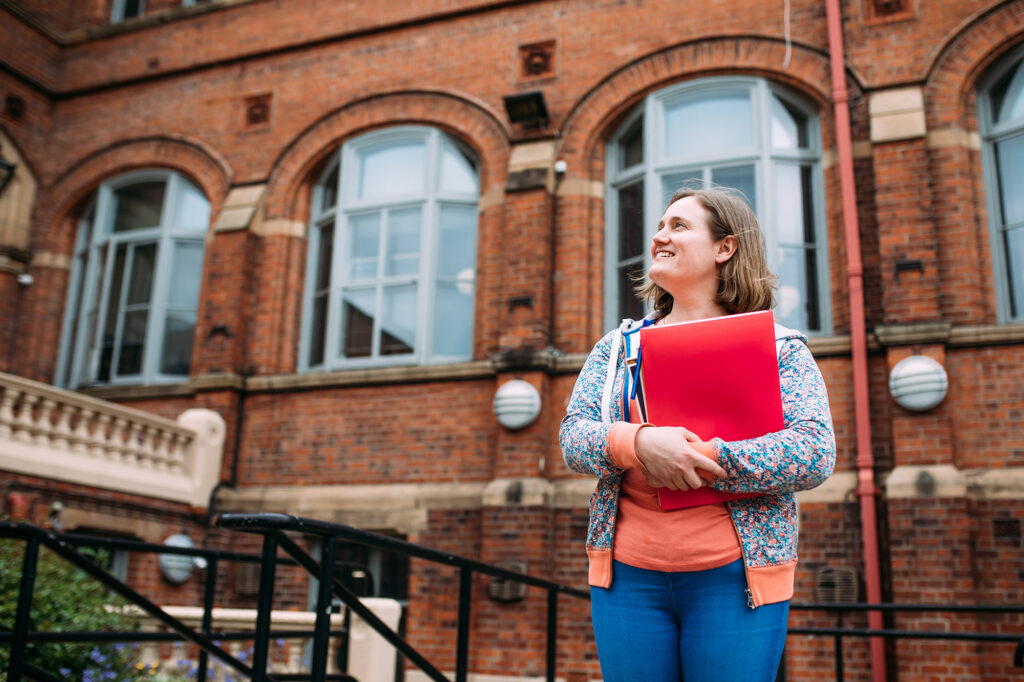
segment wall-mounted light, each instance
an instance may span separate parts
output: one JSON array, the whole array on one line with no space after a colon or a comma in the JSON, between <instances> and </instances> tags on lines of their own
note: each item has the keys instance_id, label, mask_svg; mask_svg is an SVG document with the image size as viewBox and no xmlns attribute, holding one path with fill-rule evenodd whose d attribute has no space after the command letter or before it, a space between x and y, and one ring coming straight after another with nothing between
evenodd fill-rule
<instances>
[{"instance_id":1,"label":"wall-mounted light","mask_svg":"<svg viewBox=\"0 0 1024 682\"><path fill-rule=\"evenodd\" d=\"M0 147L0 196L2 196L7 186L14 174L15 168L15 164L7 161L3 158L2 149Z\"/></svg>"},{"instance_id":2,"label":"wall-mounted light","mask_svg":"<svg viewBox=\"0 0 1024 682\"><path fill-rule=\"evenodd\" d=\"M494 413L499 422L505 427L511 430L521 429L532 423L540 413L541 405L541 398L537 389L527 382L520 380L511 380L500 387L494 396L493 407Z\"/></svg>"},{"instance_id":3,"label":"wall-mounted light","mask_svg":"<svg viewBox=\"0 0 1024 682\"><path fill-rule=\"evenodd\" d=\"M160 572L167 581L177 585L187 581L195 568L204 569L207 564L205 558L186 554L160 554L157 559ZM193 548L195 545L189 536L184 534L173 534L164 540L163 544L169 547L182 548Z\"/></svg>"},{"instance_id":4,"label":"wall-mounted light","mask_svg":"<svg viewBox=\"0 0 1024 682\"><path fill-rule=\"evenodd\" d=\"M539 128L547 124L549 119L544 97L542 90L504 97L504 104L509 120L513 123L521 124L527 128Z\"/></svg>"},{"instance_id":5,"label":"wall-mounted light","mask_svg":"<svg viewBox=\"0 0 1024 682\"><path fill-rule=\"evenodd\" d=\"M940 363L929 357L921 355L913 355L898 362L891 370L889 380L889 388L892 398L903 408L914 411L925 411L933 408L943 401L948 389L948 379L946 371Z\"/></svg>"}]
</instances>

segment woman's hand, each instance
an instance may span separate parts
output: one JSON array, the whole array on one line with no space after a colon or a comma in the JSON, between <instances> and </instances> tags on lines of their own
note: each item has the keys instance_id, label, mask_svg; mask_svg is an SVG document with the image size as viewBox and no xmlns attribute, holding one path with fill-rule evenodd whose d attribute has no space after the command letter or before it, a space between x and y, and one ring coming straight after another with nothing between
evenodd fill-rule
<instances>
[{"instance_id":1,"label":"woman's hand","mask_svg":"<svg viewBox=\"0 0 1024 682\"><path fill-rule=\"evenodd\" d=\"M726 471L711 459L694 449L693 443L701 442L699 437L683 427L667 427L643 426L637 433L635 441L636 453L648 484L656 488L664 487L675 490L697 489L707 484L705 478L723 478L727 476Z\"/></svg>"}]
</instances>

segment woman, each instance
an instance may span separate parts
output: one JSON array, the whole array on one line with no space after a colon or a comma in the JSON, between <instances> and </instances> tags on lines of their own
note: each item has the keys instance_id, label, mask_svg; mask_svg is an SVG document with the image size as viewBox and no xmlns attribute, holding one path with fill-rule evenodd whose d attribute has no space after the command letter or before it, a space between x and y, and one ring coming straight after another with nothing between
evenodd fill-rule
<instances>
[{"instance_id":1,"label":"woman","mask_svg":"<svg viewBox=\"0 0 1024 682\"><path fill-rule=\"evenodd\" d=\"M824 383L800 333L775 325L785 429L746 441L701 440L685 428L640 424L636 405L630 410L626 347L637 349L640 328L772 308L775 278L767 268L763 233L752 211L738 194L722 188L683 189L673 194L652 242L648 280L640 290L654 309L642 322L627 321L595 345L578 379L561 426L560 441L566 462L575 471L600 477L591 502L587 545L594 631L605 681L773 681L784 645L796 563L797 517L793 492L818 486L830 475L834 464L834 436ZM753 497L665 512L657 504L657 487L685 490L705 485L721 491L763 493Z\"/></svg>"}]
</instances>

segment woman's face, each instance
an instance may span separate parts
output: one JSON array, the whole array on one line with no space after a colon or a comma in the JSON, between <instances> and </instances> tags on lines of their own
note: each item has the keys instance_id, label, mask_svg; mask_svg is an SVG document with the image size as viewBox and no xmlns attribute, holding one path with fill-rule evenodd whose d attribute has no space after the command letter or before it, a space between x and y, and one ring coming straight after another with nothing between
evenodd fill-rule
<instances>
[{"instance_id":1,"label":"woman's face","mask_svg":"<svg viewBox=\"0 0 1024 682\"><path fill-rule=\"evenodd\" d=\"M723 257L723 240L714 241L707 221L708 214L693 196L682 198L669 206L660 221L651 246L652 263L648 273L651 280L674 297L680 292L703 286L715 293L718 283L718 265L732 256L731 250Z\"/></svg>"}]
</instances>

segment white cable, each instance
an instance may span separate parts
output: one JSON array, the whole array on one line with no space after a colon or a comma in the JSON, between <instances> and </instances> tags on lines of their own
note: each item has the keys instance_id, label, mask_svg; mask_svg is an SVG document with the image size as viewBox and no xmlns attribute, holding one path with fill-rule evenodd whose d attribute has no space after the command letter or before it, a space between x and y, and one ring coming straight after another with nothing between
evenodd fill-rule
<instances>
[{"instance_id":1,"label":"white cable","mask_svg":"<svg viewBox=\"0 0 1024 682\"><path fill-rule=\"evenodd\" d=\"M790 68L790 58L793 54L793 38L790 34L790 0L784 0L785 4L785 14L783 18L783 21L785 25L785 57L782 61L782 69L786 69Z\"/></svg>"}]
</instances>

